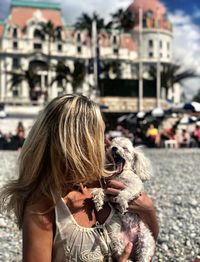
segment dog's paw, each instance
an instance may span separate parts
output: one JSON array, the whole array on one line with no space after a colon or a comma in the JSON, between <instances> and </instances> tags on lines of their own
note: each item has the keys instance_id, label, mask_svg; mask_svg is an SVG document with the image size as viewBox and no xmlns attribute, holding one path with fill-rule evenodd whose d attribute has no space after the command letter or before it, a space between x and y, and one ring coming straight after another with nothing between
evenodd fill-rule
<instances>
[{"instance_id":1,"label":"dog's paw","mask_svg":"<svg viewBox=\"0 0 200 262\"><path fill-rule=\"evenodd\" d=\"M105 199L105 194L103 189L101 188L95 188L92 190L93 200L94 204L95 202L95 207L97 211L100 211L103 207Z\"/></svg>"}]
</instances>

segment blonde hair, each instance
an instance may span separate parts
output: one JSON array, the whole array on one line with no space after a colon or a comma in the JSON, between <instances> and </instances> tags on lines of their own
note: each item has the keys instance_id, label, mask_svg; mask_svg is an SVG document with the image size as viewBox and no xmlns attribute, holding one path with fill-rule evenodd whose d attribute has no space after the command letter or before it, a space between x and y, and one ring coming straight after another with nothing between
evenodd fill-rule
<instances>
[{"instance_id":1,"label":"blonde hair","mask_svg":"<svg viewBox=\"0 0 200 262\"><path fill-rule=\"evenodd\" d=\"M28 136L22 148L19 159L19 178L6 185L1 195L1 206L5 206L8 211L13 210L17 219L18 226L22 227L24 209L28 202L33 203L39 199L43 195L52 201L52 192L56 197L60 197L66 192L66 188L78 183L96 181L107 174L104 168L105 160L104 137L104 125L99 106L84 96L78 95L63 95L52 100L39 115Z\"/></svg>"}]
</instances>

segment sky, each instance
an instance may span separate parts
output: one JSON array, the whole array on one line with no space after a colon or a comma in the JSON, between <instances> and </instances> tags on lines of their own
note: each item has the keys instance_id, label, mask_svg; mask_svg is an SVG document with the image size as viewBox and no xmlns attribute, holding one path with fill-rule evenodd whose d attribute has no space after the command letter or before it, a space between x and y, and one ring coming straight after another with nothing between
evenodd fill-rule
<instances>
[{"instance_id":1,"label":"sky","mask_svg":"<svg viewBox=\"0 0 200 262\"><path fill-rule=\"evenodd\" d=\"M179 62L182 66L183 69L192 69L200 74L200 0L161 0L167 9L169 18L173 24L174 39L173 42L174 60ZM43 0L43 2L60 2L61 4L63 15L67 24L73 24L77 17L83 12L91 13L96 10L102 17L107 18L110 16L108 15L121 7L125 8L129 6L134 0L83 0L82 1L68 0L63 1L61 0ZM194 95L200 88L200 78L194 78L183 82L185 92L188 100L192 99ZM9 8L10 0L0 0L0 19L4 19L9 13Z\"/></svg>"}]
</instances>

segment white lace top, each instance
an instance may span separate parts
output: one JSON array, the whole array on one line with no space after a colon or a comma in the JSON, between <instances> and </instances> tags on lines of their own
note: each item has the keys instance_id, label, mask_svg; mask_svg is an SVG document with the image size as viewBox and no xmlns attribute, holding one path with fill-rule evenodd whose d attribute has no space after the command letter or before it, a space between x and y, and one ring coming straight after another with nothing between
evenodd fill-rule
<instances>
[{"instance_id":1,"label":"white lace top","mask_svg":"<svg viewBox=\"0 0 200 262\"><path fill-rule=\"evenodd\" d=\"M113 256L114 251L115 243L110 237L114 228L117 228L120 232L121 224L120 219L115 211L111 206L111 211L106 221L101 225L97 223L95 227L89 228L83 227L78 225L66 204L62 198L55 207L56 234L55 235L53 247L53 262L94 262L92 261L99 262L112 261L111 256Z\"/></svg>"}]
</instances>

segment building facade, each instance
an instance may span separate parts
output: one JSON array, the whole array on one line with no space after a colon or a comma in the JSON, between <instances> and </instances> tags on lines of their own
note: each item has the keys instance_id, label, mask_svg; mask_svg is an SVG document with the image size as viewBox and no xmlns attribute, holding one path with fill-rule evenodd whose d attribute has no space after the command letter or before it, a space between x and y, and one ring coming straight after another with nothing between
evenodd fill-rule
<instances>
[{"instance_id":1,"label":"building facade","mask_svg":"<svg viewBox=\"0 0 200 262\"><path fill-rule=\"evenodd\" d=\"M84 94L104 104L108 105L108 111L113 112L128 112L137 111L139 99L143 101L140 110L149 110L157 106L167 107L166 98L162 91L162 87L158 81L154 83L154 87L157 91L152 95L145 97L144 92L138 96L139 88L151 89L151 85L147 83L145 87L143 78L151 80L148 69L150 66L154 65L158 75L162 64L168 64L172 63L172 28L170 22L168 21L165 8L156 0L135 0L133 4L128 9L134 13L135 21L132 32L128 34L113 30L109 33L104 31L99 32L98 39L99 55L98 59L104 67L109 66L106 72L102 69L94 75L95 68L94 58L96 54L94 51L93 41L87 31L77 31L72 27L66 26L62 16L60 5L55 3L29 2L18 0L11 0L10 14L6 20L0 22L0 98L1 102L9 104L22 104L37 103L42 104L47 100L51 99L62 93L69 93L74 92L73 81L66 79L60 81L56 81L57 71L57 65L61 62L68 67L70 71L75 73L75 66L77 61L85 66L84 79L77 87L76 91ZM117 77L118 78L127 82L129 92L125 93L121 96L119 92L123 93L123 85L117 94L115 94L115 85ZM51 39L48 34L41 34L42 25L49 23L53 24L56 34ZM31 87L30 78L37 70L37 80L35 85ZM109 78L109 83L111 86L111 91L107 92L105 83L104 78ZM174 90L171 89L170 96L178 98ZM113 67L120 69L120 77ZM135 87L136 93L132 92ZM142 71L142 76L138 73Z\"/></svg>"}]
</instances>

